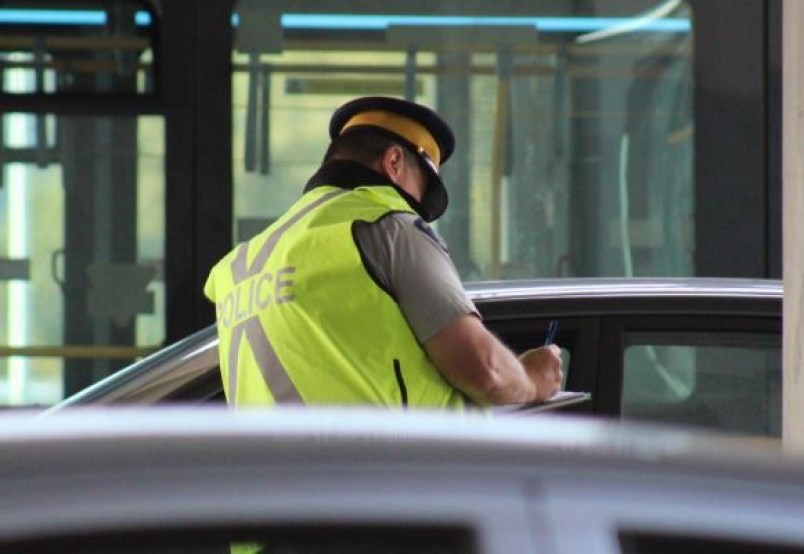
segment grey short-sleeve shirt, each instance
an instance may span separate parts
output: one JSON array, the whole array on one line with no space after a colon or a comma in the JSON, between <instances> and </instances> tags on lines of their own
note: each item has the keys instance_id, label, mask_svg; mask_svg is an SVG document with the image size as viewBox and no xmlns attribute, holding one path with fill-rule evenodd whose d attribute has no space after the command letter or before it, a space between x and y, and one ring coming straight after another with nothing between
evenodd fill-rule
<instances>
[{"instance_id":1,"label":"grey short-sleeve shirt","mask_svg":"<svg viewBox=\"0 0 804 554\"><path fill-rule=\"evenodd\" d=\"M392 213L373 223L358 221L353 226L354 236L367 270L381 287L394 297L418 340L422 344L457 318L469 314L479 315L473 303L467 296L442 239L418 215L407 213Z\"/></svg>"}]
</instances>

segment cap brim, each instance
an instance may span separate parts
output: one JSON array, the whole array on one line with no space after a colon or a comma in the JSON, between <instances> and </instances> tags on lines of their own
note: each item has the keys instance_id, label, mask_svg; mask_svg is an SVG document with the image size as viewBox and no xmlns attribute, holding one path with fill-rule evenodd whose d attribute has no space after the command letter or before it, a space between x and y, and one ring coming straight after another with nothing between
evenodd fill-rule
<instances>
[{"instance_id":1,"label":"cap brim","mask_svg":"<svg viewBox=\"0 0 804 554\"><path fill-rule=\"evenodd\" d=\"M421 163L428 176L428 184L420 204L425 213L421 215L428 223L438 219L446 210L448 203L448 194L445 186L440 176L431 169L427 163Z\"/></svg>"}]
</instances>

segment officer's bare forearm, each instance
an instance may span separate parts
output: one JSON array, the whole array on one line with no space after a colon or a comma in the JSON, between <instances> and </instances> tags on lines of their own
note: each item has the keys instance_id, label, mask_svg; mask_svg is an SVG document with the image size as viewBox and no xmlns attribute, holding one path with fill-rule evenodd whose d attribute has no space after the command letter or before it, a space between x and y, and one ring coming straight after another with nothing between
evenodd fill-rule
<instances>
[{"instance_id":1,"label":"officer's bare forearm","mask_svg":"<svg viewBox=\"0 0 804 554\"><path fill-rule=\"evenodd\" d=\"M539 392L536 385L515 355L485 328L479 320L473 316L469 315L455 321L438 333L425 344L428 354L445 379L470 397L476 403L486 405L528 402L539 398Z\"/></svg>"}]
</instances>

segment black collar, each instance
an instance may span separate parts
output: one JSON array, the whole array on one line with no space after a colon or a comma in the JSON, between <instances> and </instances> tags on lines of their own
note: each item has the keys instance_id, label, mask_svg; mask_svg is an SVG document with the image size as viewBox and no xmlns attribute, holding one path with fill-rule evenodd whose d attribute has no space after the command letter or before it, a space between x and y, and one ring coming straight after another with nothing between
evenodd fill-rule
<instances>
[{"instance_id":1,"label":"black collar","mask_svg":"<svg viewBox=\"0 0 804 554\"><path fill-rule=\"evenodd\" d=\"M395 184L382 174L358 162L347 160L332 160L323 164L307 183L304 188L305 193L322 186L334 186L344 189L351 190L363 186L381 186L392 187L409 205L418 214L424 218L425 211L419 202L413 197Z\"/></svg>"}]
</instances>

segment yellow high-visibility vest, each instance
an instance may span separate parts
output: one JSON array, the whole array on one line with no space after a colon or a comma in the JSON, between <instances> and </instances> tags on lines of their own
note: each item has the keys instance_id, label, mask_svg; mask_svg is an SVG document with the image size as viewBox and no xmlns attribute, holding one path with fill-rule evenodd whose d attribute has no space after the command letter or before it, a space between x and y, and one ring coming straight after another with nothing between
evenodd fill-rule
<instances>
[{"instance_id":1,"label":"yellow high-visibility vest","mask_svg":"<svg viewBox=\"0 0 804 554\"><path fill-rule=\"evenodd\" d=\"M445 381L427 357L394 299L377 284L365 268L351 231L354 221L373 222L391 212L413 212L405 200L391 186L368 186L349 190L325 185L307 192L276 222L249 241L240 244L214 267L205 286L205 293L216 305L222 378L228 403L237 406L268 405L279 403L324 404L356 404L401 407L463 408L464 395Z\"/></svg>"}]
</instances>

